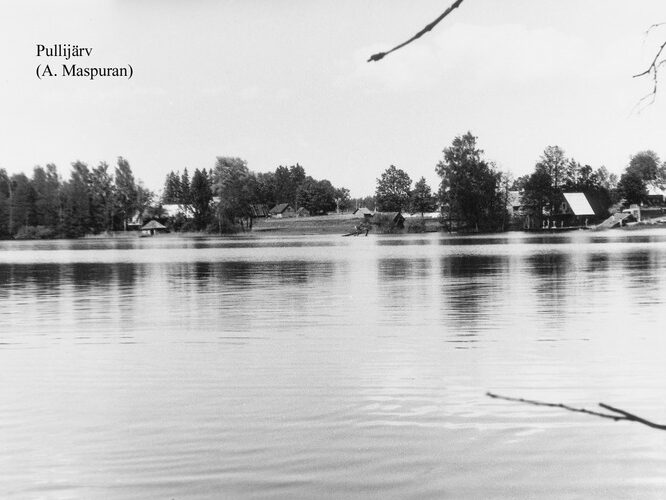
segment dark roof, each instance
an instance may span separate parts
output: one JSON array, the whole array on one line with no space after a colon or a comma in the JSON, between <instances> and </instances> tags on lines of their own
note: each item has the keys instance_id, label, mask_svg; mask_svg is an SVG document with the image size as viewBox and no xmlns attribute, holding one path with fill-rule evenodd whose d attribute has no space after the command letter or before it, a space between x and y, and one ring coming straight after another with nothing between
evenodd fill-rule
<instances>
[{"instance_id":1,"label":"dark roof","mask_svg":"<svg viewBox=\"0 0 666 500\"><path fill-rule=\"evenodd\" d=\"M384 215L390 217L391 220L395 221L400 219L404 219L404 216L402 216L401 212L380 212L379 215Z\"/></svg>"},{"instance_id":2,"label":"dark roof","mask_svg":"<svg viewBox=\"0 0 666 500\"><path fill-rule=\"evenodd\" d=\"M365 216L367 215L372 216L372 211L365 207L358 207L353 213L353 215L361 215Z\"/></svg>"},{"instance_id":3,"label":"dark roof","mask_svg":"<svg viewBox=\"0 0 666 500\"><path fill-rule=\"evenodd\" d=\"M269 212L268 207L264 204L253 204L249 206L250 212L250 213L252 217L264 217L268 216Z\"/></svg>"},{"instance_id":4,"label":"dark roof","mask_svg":"<svg viewBox=\"0 0 666 500\"><path fill-rule=\"evenodd\" d=\"M284 212L287 208L291 208L289 204L287 203L281 203L272 208L270 211L271 214L279 214Z\"/></svg>"},{"instance_id":5,"label":"dark roof","mask_svg":"<svg viewBox=\"0 0 666 500\"><path fill-rule=\"evenodd\" d=\"M151 220L151 221L144 225L141 229L142 230L151 230L162 229L167 230L166 226L165 226L158 222L154 220Z\"/></svg>"}]
</instances>

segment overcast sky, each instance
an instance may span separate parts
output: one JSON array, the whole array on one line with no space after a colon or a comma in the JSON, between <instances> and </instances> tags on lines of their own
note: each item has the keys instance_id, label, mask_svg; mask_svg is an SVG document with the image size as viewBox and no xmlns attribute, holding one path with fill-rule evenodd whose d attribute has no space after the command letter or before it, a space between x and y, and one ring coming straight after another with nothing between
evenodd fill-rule
<instances>
[{"instance_id":1,"label":"overcast sky","mask_svg":"<svg viewBox=\"0 0 666 500\"><path fill-rule=\"evenodd\" d=\"M300 162L309 174L349 188L354 196L372 194L381 172L393 163L416 180L424 175L435 188L439 181L433 169L454 137L471 130L489 159L516 176L529 173L546 145L558 145L578 161L620 173L633 153L650 148L666 158L666 83L656 102L639 113L633 107L652 88L649 79L632 79L632 75L644 69L666 35L666 25L645 38L645 30L653 23L666 21L666 3L662 0L613 1L601 0L468 0L429 34L377 63L365 62L371 54L403 42L440 14L452 0L409 0L78 1L0 1L0 169L30 173L35 165L56 164L63 176L69 177L71 161L82 160L91 166L123 156L149 188L160 191L168 171L212 167L217 156L237 156L246 159L251 170L266 171ZM63 60L36 57L36 44L49 45L67 43L93 48L93 56L73 61L82 66L133 65L133 79L36 78L37 63L52 62L59 68Z\"/></svg>"}]
</instances>

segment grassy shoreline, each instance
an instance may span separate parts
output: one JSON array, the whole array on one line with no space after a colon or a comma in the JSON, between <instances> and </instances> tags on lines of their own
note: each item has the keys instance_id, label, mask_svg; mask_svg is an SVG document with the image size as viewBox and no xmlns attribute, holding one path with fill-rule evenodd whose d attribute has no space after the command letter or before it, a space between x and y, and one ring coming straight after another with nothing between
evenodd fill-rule
<instances>
[{"instance_id":1,"label":"grassy shoreline","mask_svg":"<svg viewBox=\"0 0 666 500\"><path fill-rule=\"evenodd\" d=\"M253 225L252 233L307 234L345 234L353 231L355 226L363 222L362 218L356 217L346 214L329 215L306 217L284 218L275 218L255 219Z\"/></svg>"},{"instance_id":2,"label":"grassy shoreline","mask_svg":"<svg viewBox=\"0 0 666 500\"><path fill-rule=\"evenodd\" d=\"M266 237L284 235L320 235L333 234L344 235L354 231L355 227L363 223L365 219L349 214L333 214L319 216L284 218L254 218L252 230L220 235L216 233L196 232L177 232L167 233L171 236L199 238L206 237ZM117 231L94 234L87 234L79 238L45 238L48 239L130 239L140 237L140 231L130 230L132 231ZM425 232L432 232L442 231L442 227L437 219L425 219ZM393 234L409 233L407 229L411 223L421 221L421 217L417 215L411 216L407 215L404 228ZM384 234L379 228L373 225L369 234ZM37 241L44 238L21 238L19 239ZM167 234L158 234L157 237L163 237Z\"/></svg>"},{"instance_id":3,"label":"grassy shoreline","mask_svg":"<svg viewBox=\"0 0 666 500\"><path fill-rule=\"evenodd\" d=\"M317 234L346 234L354 231L355 226L363 223L364 219L350 214L334 214L330 215L305 217L255 219L252 233L285 234L296 234L300 235ZM426 232L441 231L441 226L438 220L426 219ZM406 233L411 220L421 220L420 215L412 216L406 216L405 229L397 233ZM368 234L381 234L374 225Z\"/></svg>"},{"instance_id":4,"label":"grassy shoreline","mask_svg":"<svg viewBox=\"0 0 666 500\"><path fill-rule=\"evenodd\" d=\"M176 238L267 238L285 236L331 235L345 235L354 231L355 227L363 223L363 219L349 214L334 214L330 215L296 218L278 218L254 219L253 230L224 234L188 231L159 234L153 236L159 238L169 237ZM3 241L38 241L59 240L134 239L141 237L140 231L118 231L95 234L90 234L77 238L22 238L2 240ZM666 224L649 221L645 221L641 223L635 223L620 228L604 229L603 232L614 232L635 231L657 229L666 229ZM425 219L425 232L447 232L437 219ZM421 222L421 216L415 215L406 217L405 228L390 234L409 234L408 228L410 223ZM369 235L375 235L386 234L373 225ZM470 235L479 233L453 233L461 236ZM552 234L552 230L531 231ZM595 227L591 227L590 231L595 231Z\"/></svg>"}]
</instances>

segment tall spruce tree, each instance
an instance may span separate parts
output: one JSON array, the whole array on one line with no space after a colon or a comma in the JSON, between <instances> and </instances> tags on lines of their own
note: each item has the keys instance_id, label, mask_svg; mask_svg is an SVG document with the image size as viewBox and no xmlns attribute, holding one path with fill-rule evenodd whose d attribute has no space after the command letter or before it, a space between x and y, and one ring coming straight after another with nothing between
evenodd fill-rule
<instances>
[{"instance_id":1,"label":"tall spruce tree","mask_svg":"<svg viewBox=\"0 0 666 500\"><path fill-rule=\"evenodd\" d=\"M120 156L117 161L117 166L115 170L115 186L116 212L121 222L123 230L127 230L127 224L132 218L137 208L137 189L134 177L129 162Z\"/></svg>"},{"instance_id":2,"label":"tall spruce tree","mask_svg":"<svg viewBox=\"0 0 666 500\"><path fill-rule=\"evenodd\" d=\"M415 184L411 196L411 209L412 213L419 213L423 216L425 212L432 212L435 208L435 199L432 194L431 189L426 180L425 177L421 177Z\"/></svg>"},{"instance_id":3,"label":"tall spruce tree","mask_svg":"<svg viewBox=\"0 0 666 500\"><path fill-rule=\"evenodd\" d=\"M64 207L63 226L65 235L69 237L79 237L91 231L91 188L90 171L85 163L78 161L72 164L72 170L70 179L65 185L63 189L64 197Z\"/></svg>"},{"instance_id":4,"label":"tall spruce tree","mask_svg":"<svg viewBox=\"0 0 666 500\"><path fill-rule=\"evenodd\" d=\"M211 217L211 203L213 196L210 180L206 169L200 170L196 169L193 175L191 184L190 195L191 204L194 216L194 224L196 230L204 230L210 222Z\"/></svg>"},{"instance_id":5,"label":"tall spruce tree","mask_svg":"<svg viewBox=\"0 0 666 500\"><path fill-rule=\"evenodd\" d=\"M113 178L109 170L109 165L105 162L101 162L98 166L93 169L91 175L92 201L91 216L92 214L92 224L96 232L103 231L110 231L113 227L114 199L114 191Z\"/></svg>"}]
</instances>

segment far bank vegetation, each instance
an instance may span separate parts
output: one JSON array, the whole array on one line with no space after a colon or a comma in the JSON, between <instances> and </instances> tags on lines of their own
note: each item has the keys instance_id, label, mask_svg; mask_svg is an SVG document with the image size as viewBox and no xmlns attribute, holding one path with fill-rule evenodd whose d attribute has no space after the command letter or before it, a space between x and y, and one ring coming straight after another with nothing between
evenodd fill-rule
<instances>
[{"instance_id":1,"label":"far bank vegetation","mask_svg":"<svg viewBox=\"0 0 666 500\"><path fill-rule=\"evenodd\" d=\"M538 229L573 223L582 224L582 220L567 219L565 193L584 193L596 215L585 218L585 224L599 222L615 212L632 207L665 208L666 166L655 152L648 150L633 154L619 178L604 166L593 167L568 156L560 146L547 146L536 161L532 173L516 178L497 168L494 162L486 158L474 134L468 132L453 139L434 169L440 180L438 188L434 193L423 176L414 183L406 171L391 164L377 179L375 194L353 200L348 189L334 186L329 180L312 178L301 165L279 166L272 172L253 172L242 158L219 156L211 168L168 172L160 197L135 178L128 160L120 156L112 167L104 161L93 167L81 161L72 163L68 179L63 179L54 164L35 167L30 177L22 173L11 175L0 168L0 238L34 239L49 238L70 238L138 229L153 219L175 232L237 233L254 230L258 220L286 217L315 217L327 214L351 214L356 208L364 208L372 217L372 232L383 233L442 230L461 232L492 232L513 229ZM349 227L333 223L332 230L346 232L355 226L350 220ZM317 230L321 230L331 218L321 218ZM370 224L370 216L361 216L359 222Z\"/></svg>"}]
</instances>

